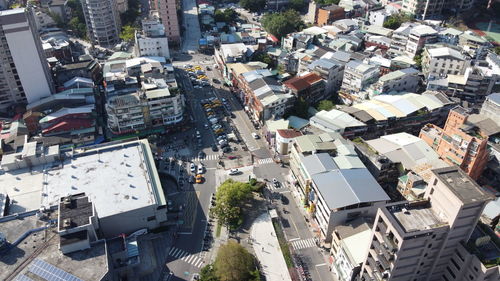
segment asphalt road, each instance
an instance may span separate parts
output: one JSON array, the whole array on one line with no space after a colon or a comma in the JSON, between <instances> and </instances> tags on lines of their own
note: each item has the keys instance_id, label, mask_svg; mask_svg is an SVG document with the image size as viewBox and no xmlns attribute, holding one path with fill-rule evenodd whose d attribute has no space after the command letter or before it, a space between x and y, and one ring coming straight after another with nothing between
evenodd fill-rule
<instances>
[{"instance_id":1,"label":"asphalt road","mask_svg":"<svg viewBox=\"0 0 500 281\"><path fill-rule=\"evenodd\" d=\"M196 0L183 0L183 20L184 30L185 30L182 42L182 52L198 52L198 44L201 37L201 33L199 23L197 6L196 5Z\"/></svg>"}]
</instances>

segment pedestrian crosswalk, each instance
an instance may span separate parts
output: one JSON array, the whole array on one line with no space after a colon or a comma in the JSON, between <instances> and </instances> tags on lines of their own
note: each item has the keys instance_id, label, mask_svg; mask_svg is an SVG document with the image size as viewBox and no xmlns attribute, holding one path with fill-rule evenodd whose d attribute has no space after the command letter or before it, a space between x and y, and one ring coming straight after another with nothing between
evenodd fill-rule
<instances>
[{"instance_id":1,"label":"pedestrian crosswalk","mask_svg":"<svg viewBox=\"0 0 500 281\"><path fill-rule=\"evenodd\" d=\"M188 160L192 161L190 162L203 161L218 160L219 156L218 154L209 154L211 155L206 155L206 156L202 158L198 157L192 157Z\"/></svg>"},{"instance_id":2,"label":"pedestrian crosswalk","mask_svg":"<svg viewBox=\"0 0 500 281\"><path fill-rule=\"evenodd\" d=\"M177 259L179 259L196 267L201 268L204 264L203 260L196 255L175 247L172 247L169 253L169 256L171 256Z\"/></svg>"},{"instance_id":3,"label":"pedestrian crosswalk","mask_svg":"<svg viewBox=\"0 0 500 281\"><path fill-rule=\"evenodd\" d=\"M284 188L286 187L282 184L279 184L279 186L275 186L274 184L270 183L267 185L267 189L272 191L273 190L280 190Z\"/></svg>"},{"instance_id":4,"label":"pedestrian crosswalk","mask_svg":"<svg viewBox=\"0 0 500 281\"><path fill-rule=\"evenodd\" d=\"M274 162L273 158L266 158L264 159L259 159L258 158L257 163L261 165L266 164L274 163Z\"/></svg>"},{"instance_id":5,"label":"pedestrian crosswalk","mask_svg":"<svg viewBox=\"0 0 500 281\"><path fill-rule=\"evenodd\" d=\"M304 239L298 240L291 242L292 246L293 249L296 250L313 247L316 247L315 239L314 238L310 238L308 239Z\"/></svg>"}]
</instances>

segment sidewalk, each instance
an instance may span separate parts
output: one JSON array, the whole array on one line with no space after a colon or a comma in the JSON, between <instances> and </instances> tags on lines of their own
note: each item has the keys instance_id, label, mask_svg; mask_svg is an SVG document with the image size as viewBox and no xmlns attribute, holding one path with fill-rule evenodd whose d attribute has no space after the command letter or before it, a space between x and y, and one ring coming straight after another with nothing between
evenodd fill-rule
<instances>
[{"instance_id":1,"label":"sidewalk","mask_svg":"<svg viewBox=\"0 0 500 281\"><path fill-rule=\"evenodd\" d=\"M262 269L267 281L291 281L291 278L278 242L271 219L268 213L265 213L257 218L254 222L251 229L251 238L253 242L253 247L257 258L260 262Z\"/></svg>"}]
</instances>

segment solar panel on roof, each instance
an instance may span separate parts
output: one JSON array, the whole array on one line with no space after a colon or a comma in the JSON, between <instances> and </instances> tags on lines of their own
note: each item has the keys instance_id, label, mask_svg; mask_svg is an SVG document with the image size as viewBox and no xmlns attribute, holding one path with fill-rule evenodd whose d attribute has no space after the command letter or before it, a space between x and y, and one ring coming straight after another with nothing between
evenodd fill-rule
<instances>
[{"instance_id":1,"label":"solar panel on roof","mask_svg":"<svg viewBox=\"0 0 500 281\"><path fill-rule=\"evenodd\" d=\"M34 280L24 275L18 275L15 280L16 281L32 281Z\"/></svg>"},{"instance_id":2,"label":"solar panel on roof","mask_svg":"<svg viewBox=\"0 0 500 281\"><path fill-rule=\"evenodd\" d=\"M83 281L83 280L72 275L67 272L56 267L39 259L34 259L29 268L29 271L43 278L48 281Z\"/></svg>"}]
</instances>

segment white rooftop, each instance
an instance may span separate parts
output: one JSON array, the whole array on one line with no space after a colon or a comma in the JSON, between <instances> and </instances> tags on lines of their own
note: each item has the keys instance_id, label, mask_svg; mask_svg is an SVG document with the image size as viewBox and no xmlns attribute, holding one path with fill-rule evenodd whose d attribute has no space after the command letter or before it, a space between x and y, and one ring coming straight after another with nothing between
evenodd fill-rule
<instances>
[{"instance_id":1,"label":"white rooftop","mask_svg":"<svg viewBox=\"0 0 500 281\"><path fill-rule=\"evenodd\" d=\"M101 218L157 204L164 205L165 199L147 140L135 140L129 142L105 144L87 148L87 150L79 149L75 151L73 156L67 152L65 162L55 162L26 169L20 169L6 172L0 169L0 193L5 193L16 201L10 213L40 209L41 205L47 207L57 205L60 197L85 192L94 204L97 212Z\"/></svg>"},{"instance_id":2,"label":"white rooftop","mask_svg":"<svg viewBox=\"0 0 500 281\"><path fill-rule=\"evenodd\" d=\"M448 56L453 57L460 60L464 60L465 59L463 55L458 51L447 47L440 47L438 48L428 49L429 55L434 58L435 57L446 57Z\"/></svg>"}]
</instances>

